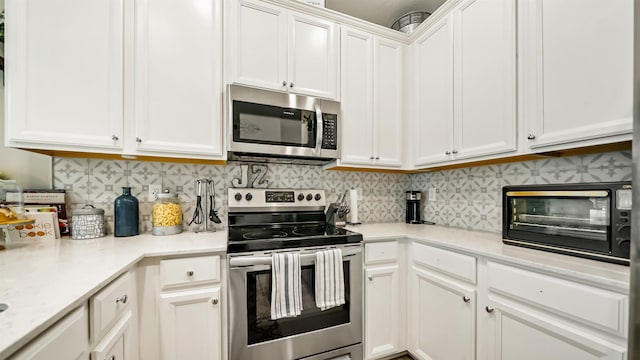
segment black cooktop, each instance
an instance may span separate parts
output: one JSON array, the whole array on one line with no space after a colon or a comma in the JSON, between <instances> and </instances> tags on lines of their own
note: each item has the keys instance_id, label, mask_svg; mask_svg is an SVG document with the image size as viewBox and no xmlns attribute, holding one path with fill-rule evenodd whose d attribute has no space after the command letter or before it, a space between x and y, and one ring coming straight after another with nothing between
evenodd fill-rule
<instances>
[{"instance_id":1,"label":"black cooktop","mask_svg":"<svg viewBox=\"0 0 640 360\"><path fill-rule=\"evenodd\" d=\"M235 227L229 227L228 253L258 251L290 248L357 243L362 242L362 235L342 228L329 227L322 224L278 224L274 225L255 225Z\"/></svg>"}]
</instances>

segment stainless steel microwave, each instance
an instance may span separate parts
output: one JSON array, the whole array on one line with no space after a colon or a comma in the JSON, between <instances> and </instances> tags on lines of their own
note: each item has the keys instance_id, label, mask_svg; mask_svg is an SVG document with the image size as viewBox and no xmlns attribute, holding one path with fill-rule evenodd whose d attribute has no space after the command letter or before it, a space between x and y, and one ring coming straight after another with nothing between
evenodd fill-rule
<instances>
[{"instance_id":1,"label":"stainless steel microwave","mask_svg":"<svg viewBox=\"0 0 640 360\"><path fill-rule=\"evenodd\" d=\"M326 163L339 158L339 134L340 106L338 102L282 92L264 90L238 85L228 85L229 148L229 160L244 160L315 164Z\"/></svg>"},{"instance_id":2,"label":"stainless steel microwave","mask_svg":"<svg viewBox=\"0 0 640 360\"><path fill-rule=\"evenodd\" d=\"M613 182L609 183L593 183L542 185L504 186L503 191L503 243L628 265L629 263L631 223L632 188L630 182Z\"/></svg>"}]
</instances>

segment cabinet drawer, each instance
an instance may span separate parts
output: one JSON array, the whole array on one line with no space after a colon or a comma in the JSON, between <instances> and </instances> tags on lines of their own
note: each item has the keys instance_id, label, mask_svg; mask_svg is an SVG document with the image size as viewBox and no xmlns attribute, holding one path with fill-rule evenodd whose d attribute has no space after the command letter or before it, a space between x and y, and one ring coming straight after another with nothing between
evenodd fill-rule
<instances>
[{"instance_id":1,"label":"cabinet drawer","mask_svg":"<svg viewBox=\"0 0 640 360\"><path fill-rule=\"evenodd\" d=\"M186 285L195 285L220 281L220 255L208 256L164 260L160 261L160 269L161 287L165 288Z\"/></svg>"},{"instance_id":2,"label":"cabinet drawer","mask_svg":"<svg viewBox=\"0 0 640 360\"><path fill-rule=\"evenodd\" d=\"M11 358L17 360L48 360L53 358L62 359L81 359L86 358L89 342L89 333L87 311L86 305L71 312L71 313L51 327L30 343L23 348Z\"/></svg>"},{"instance_id":3,"label":"cabinet drawer","mask_svg":"<svg viewBox=\"0 0 640 360\"><path fill-rule=\"evenodd\" d=\"M100 339L104 334L115 322L129 305L132 299L131 275L127 272L106 286L98 293L90 299L90 313L91 335L92 343Z\"/></svg>"},{"instance_id":4,"label":"cabinet drawer","mask_svg":"<svg viewBox=\"0 0 640 360\"><path fill-rule=\"evenodd\" d=\"M488 262L488 280L489 290L517 299L521 301L590 325L621 335L626 336L626 328L625 324L627 304L627 299L625 295L562 279L497 263Z\"/></svg>"},{"instance_id":5,"label":"cabinet drawer","mask_svg":"<svg viewBox=\"0 0 640 360\"><path fill-rule=\"evenodd\" d=\"M131 346L127 338L132 316L132 311L127 311L107 334L94 348L91 352L91 360L119 360L126 359L126 346Z\"/></svg>"},{"instance_id":6,"label":"cabinet drawer","mask_svg":"<svg viewBox=\"0 0 640 360\"><path fill-rule=\"evenodd\" d=\"M384 242L378 242L365 244L365 264L369 264L387 262L396 262L398 258L398 241L386 241Z\"/></svg>"},{"instance_id":7,"label":"cabinet drawer","mask_svg":"<svg viewBox=\"0 0 640 360\"><path fill-rule=\"evenodd\" d=\"M475 284L476 282L476 258L471 256L461 254L451 251L425 245L423 244L413 243L413 256L414 262L434 269L459 279Z\"/></svg>"}]
</instances>

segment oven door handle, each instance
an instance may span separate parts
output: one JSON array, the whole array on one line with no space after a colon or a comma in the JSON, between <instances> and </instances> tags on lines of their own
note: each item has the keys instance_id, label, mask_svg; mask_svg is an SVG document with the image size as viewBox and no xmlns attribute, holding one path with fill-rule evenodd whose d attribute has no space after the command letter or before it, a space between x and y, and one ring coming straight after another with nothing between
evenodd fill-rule
<instances>
[{"instance_id":1,"label":"oven door handle","mask_svg":"<svg viewBox=\"0 0 640 360\"><path fill-rule=\"evenodd\" d=\"M229 266L233 268L247 267L261 265L272 265L272 256L241 256L239 257L233 257L229 259ZM316 254L312 253L310 254L304 254L300 255L300 262L311 263L315 262ZM357 255L354 253L350 254L346 254L342 256L343 259Z\"/></svg>"}]
</instances>

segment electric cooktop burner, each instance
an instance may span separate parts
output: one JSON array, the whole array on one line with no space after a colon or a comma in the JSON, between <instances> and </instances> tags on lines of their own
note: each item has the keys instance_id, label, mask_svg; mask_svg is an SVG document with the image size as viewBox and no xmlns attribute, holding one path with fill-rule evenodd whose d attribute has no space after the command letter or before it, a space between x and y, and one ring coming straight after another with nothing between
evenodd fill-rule
<instances>
[{"instance_id":1,"label":"electric cooktop burner","mask_svg":"<svg viewBox=\"0 0 640 360\"><path fill-rule=\"evenodd\" d=\"M242 234L242 238L246 240L268 239L269 238L282 238L287 237L288 233L274 229L264 229L266 230L250 231Z\"/></svg>"}]
</instances>

